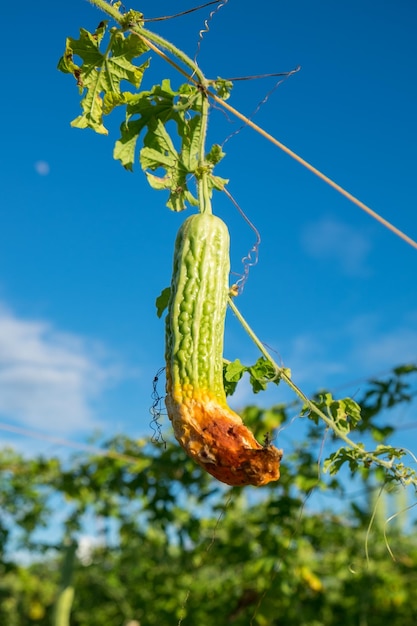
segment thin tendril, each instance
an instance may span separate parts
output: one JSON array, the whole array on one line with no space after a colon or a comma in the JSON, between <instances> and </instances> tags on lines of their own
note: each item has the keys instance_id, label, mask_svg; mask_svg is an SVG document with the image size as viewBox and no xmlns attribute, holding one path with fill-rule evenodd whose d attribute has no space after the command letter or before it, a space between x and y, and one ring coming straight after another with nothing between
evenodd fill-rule
<instances>
[{"instance_id":1,"label":"thin tendril","mask_svg":"<svg viewBox=\"0 0 417 626\"><path fill-rule=\"evenodd\" d=\"M378 494L376 498L374 507L368 526L365 537L365 556L368 568L370 567L369 548L369 540L370 534L376 515L379 502L386 485L384 483L379 490Z\"/></svg>"},{"instance_id":2,"label":"thin tendril","mask_svg":"<svg viewBox=\"0 0 417 626\"><path fill-rule=\"evenodd\" d=\"M214 0L190 9L185 11L180 12L175 14L164 16L151 18L147 18L142 21L146 22L155 22L167 20L172 19L183 16L204 8L211 5L216 4L220 0Z\"/></svg>"},{"instance_id":3,"label":"thin tendril","mask_svg":"<svg viewBox=\"0 0 417 626\"><path fill-rule=\"evenodd\" d=\"M202 41L205 34L209 32L210 28L209 24L217 12L228 3L228 0L223 0L210 14L208 18L204 21L204 28L199 31L199 38L194 58L194 63L197 64L197 58L200 52Z\"/></svg>"},{"instance_id":4,"label":"thin tendril","mask_svg":"<svg viewBox=\"0 0 417 626\"><path fill-rule=\"evenodd\" d=\"M284 76L279 80L278 80L272 88L267 93L261 101L257 105L250 115L248 119L251 120L255 117L263 105L267 103L267 102L280 85L284 83L291 75L300 71L301 67L297 66L295 69L285 73L280 73L276 74L245 77L230 79L231 81L263 78L269 76ZM235 136L241 132L248 124L246 123L242 124L239 128L229 135L222 143L222 147Z\"/></svg>"},{"instance_id":5,"label":"thin tendril","mask_svg":"<svg viewBox=\"0 0 417 626\"><path fill-rule=\"evenodd\" d=\"M390 522L402 514L412 509L417 506L417 502L416 502L402 509L389 517L386 521L384 525L383 536L384 534L384 539L387 550L391 557L393 561L397 560L389 544L387 534L387 527Z\"/></svg>"},{"instance_id":6,"label":"thin tendril","mask_svg":"<svg viewBox=\"0 0 417 626\"><path fill-rule=\"evenodd\" d=\"M291 72L268 73L257 75L250 75L239 77L231 77L223 78L223 80L232 82L250 80L254 80L272 77L283 77L287 78L291 75L301 70L301 66L297 66L295 69L290 71Z\"/></svg>"},{"instance_id":7,"label":"thin tendril","mask_svg":"<svg viewBox=\"0 0 417 626\"><path fill-rule=\"evenodd\" d=\"M236 285L238 289L238 293L241 294L247 281L251 267L255 266L258 262L259 254L259 248L261 241L261 237L259 232L253 223L251 222L238 203L226 187L222 187L224 192L254 233L256 238L256 241L248 252L246 256L240 259L244 266L243 274L240 277L236 282Z\"/></svg>"},{"instance_id":8,"label":"thin tendril","mask_svg":"<svg viewBox=\"0 0 417 626\"><path fill-rule=\"evenodd\" d=\"M157 388L160 376L165 369L165 367L161 367L157 372L152 383L153 390L151 396L153 402L149 410L150 414L152 415L152 419L150 423L153 433L151 440L154 443L163 443L166 449L166 442L162 434L162 428L160 420L161 416L166 413L163 407L163 396L160 395Z\"/></svg>"}]
</instances>

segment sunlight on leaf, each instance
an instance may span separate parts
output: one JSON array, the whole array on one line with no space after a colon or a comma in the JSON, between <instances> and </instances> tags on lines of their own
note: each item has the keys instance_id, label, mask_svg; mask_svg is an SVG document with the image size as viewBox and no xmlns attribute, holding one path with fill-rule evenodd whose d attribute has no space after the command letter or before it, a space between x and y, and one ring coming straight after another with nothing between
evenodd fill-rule
<instances>
[{"instance_id":1,"label":"sunlight on leaf","mask_svg":"<svg viewBox=\"0 0 417 626\"><path fill-rule=\"evenodd\" d=\"M57 66L60 71L73 74L76 79L81 94L85 94L81 102L83 113L70 123L73 127L82 128L91 128L101 134L108 134L103 122L103 115L109 112L118 104L125 104L126 100L120 88L121 81L125 80L131 83L134 87L138 88L142 80L143 74L149 64L149 60L140 66L136 66L131 63L132 59L143 54L148 48L139 38L132 35L125 36L122 32L116 29L110 29L110 41L104 54L98 49L107 29L107 22L102 22L93 35L85 29L80 29L80 39L67 38L65 51ZM79 56L83 62L79 67L74 61L74 55Z\"/></svg>"}]
</instances>

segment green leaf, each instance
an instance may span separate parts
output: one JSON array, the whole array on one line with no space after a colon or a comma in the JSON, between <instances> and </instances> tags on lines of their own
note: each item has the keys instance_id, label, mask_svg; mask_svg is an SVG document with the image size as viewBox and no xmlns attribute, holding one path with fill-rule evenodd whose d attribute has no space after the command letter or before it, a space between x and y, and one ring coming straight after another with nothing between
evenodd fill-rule
<instances>
[{"instance_id":1,"label":"green leaf","mask_svg":"<svg viewBox=\"0 0 417 626\"><path fill-rule=\"evenodd\" d=\"M169 174L173 170L177 170L178 158L177 153L170 137L162 121L157 120L150 127L144 139L144 146L140 152L140 162L143 170L149 169L153 171L161 167L165 168Z\"/></svg>"},{"instance_id":2,"label":"green leaf","mask_svg":"<svg viewBox=\"0 0 417 626\"><path fill-rule=\"evenodd\" d=\"M177 212L184 210L186 207L187 203L192 206L198 206L198 201L196 197L187 189L186 184L185 178L184 177L183 186L179 183L176 188L172 189L167 202L166 206L170 209ZM182 181L177 181L180 183Z\"/></svg>"},{"instance_id":3,"label":"green leaf","mask_svg":"<svg viewBox=\"0 0 417 626\"><path fill-rule=\"evenodd\" d=\"M168 306L171 288L169 287L163 289L161 293L157 298L155 303L156 305L158 318L161 318L162 315L165 310Z\"/></svg>"},{"instance_id":4,"label":"green leaf","mask_svg":"<svg viewBox=\"0 0 417 626\"><path fill-rule=\"evenodd\" d=\"M104 95L103 102L103 114L107 115L111 113L115 107L122 105L126 105L134 95L130 92L116 93L112 92L108 92Z\"/></svg>"},{"instance_id":5,"label":"green leaf","mask_svg":"<svg viewBox=\"0 0 417 626\"><path fill-rule=\"evenodd\" d=\"M227 185L229 181L229 179L225 179L217 176L211 175L210 174L208 181L211 189L215 189L219 191L223 191L226 184Z\"/></svg>"},{"instance_id":6,"label":"green leaf","mask_svg":"<svg viewBox=\"0 0 417 626\"><path fill-rule=\"evenodd\" d=\"M126 37L123 33L117 30L111 37L110 45L105 57L111 70L109 74L112 81L117 80L112 85L113 90L119 91L120 81L125 80L131 83L134 87L138 88L142 81L144 71L149 65L149 60L145 61L142 65L138 66L133 65L131 61L148 51L147 45L138 37L131 34Z\"/></svg>"},{"instance_id":7,"label":"green leaf","mask_svg":"<svg viewBox=\"0 0 417 626\"><path fill-rule=\"evenodd\" d=\"M347 433L361 420L361 414L359 405L354 400L347 398L335 401L329 399L330 394L326 394L326 403L328 407L328 413L334 420L340 430Z\"/></svg>"},{"instance_id":8,"label":"green leaf","mask_svg":"<svg viewBox=\"0 0 417 626\"><path fill-rule=\"evenodd\" d=\"M182 137L182 145L180 157L181 162L185 170L190 173L194 172L197 168L199 156L198 152L201 138L201 116L197 115L190 119L185 123L180 126L179 131Z\"/></svg>"},{"instance_id":9,"label":"green leaf","mask_svg":"<svg viewBox=\"0 0 417 626\"><path fill-rule=\"evenodd\" d=\"M216 91L217 95L224 100L227 100L230 96L231 91L233 87L233 82L222 78L218 77L216 81L213 82L213 86Z\"/></svg>"},{"instance_id":10,"label":"green leaf","mask_svg":"<svg viewBox=\"0 0 417 626\"><path fill-rule=\"evenodd\" d=\"M320 393L318 402L314 402L315 406L322 411L326 411L329 416L335 423L340 431L347 433L361 421L361 408L352 398L346 398L338 400L334 400L332 394L327 392ZM308 415L312 420L317 422L316 418L313 413L309 413Z\"/></svg>"},{"instance_id":11,"label":"green leaf","mask_svg":"<svg viewBox=\"0 0 417 626\"><path fill-rule=\"evenodd\" d=\"M248 369L250 376L250 380L254 393L257 393L266 389L269 382L279 383L279 377L275 368L268 360L261 356L256 363Z\"/></svg>"},{"instance_id":12,"label":"green leaf","mask_svg":"<svg viewBox=\"0 0 417 626\"><path fill-rule=\"evenodd\" d=\"M179 87L178 92L178 102L175 107L177 111L194 111L200 113L202 109L202 94L198 87L194 86L189 83L185 83Z\"/></svg>"},{"instance_id":13,"label":"green leaf","mask_svg":"<svg viewBox=\"0 0 417 626\"><path fill-rule=\"evenodd\" d=\"M401 458L406 455L406 451L401 448L397 448L387 445L378 445L374 453L376 455L386 455L389 459L396 458Z\"/></svg>"},{"instance_id":14,"label":"green leaf","mask_svg":"<svg viewBox=\"0 0 417 626\"><path fill-rule=\"evenodd\" d=\"M338 473L342 466L347 462L352 473L356 472L359 466L359 463L363 464L364 460L364 455L360 453L365 450L363 444L358 443L360 450L343 447L333 453L324 461L323 466L324 472L329 472L330 475L334 475Z\"/></svg>"},{"instance_id":15,"label":"green leaf","mask_svg":"<svg viewBox=\"0 0 417 626\"><path fill-rule=\"evenodd\" d=\"M144 170L149 169L154 170L160 167L164 167L168 171L175 168L177 160L175 150L172 152L166 151L168 152L161 151L161 152L153 148L144 147L140 153L140 161L141 165Z\"/></svg>"},{"instance_id":16,"label":"green leaf","mask_svg":"<svg viewBox=\"0 0 417 626\"><path fill-rule=\"evenodd\" d=\"M132 171L135 158L135 152L137 140L144 125L141 120L133 120L128 123L126 121L121 127L121 137L115 144L113 155L114 159L119 160L125 169Z\"/></svg>"},{"instance_id":17,"label":"green leaf","mask_svg":"<svg viewBox=\"0 0 417 626\"><path fill-rule=\"evenodd\" d=\"M198 162L198 148L201 136L201 119L199 115L185 117L186 110L197 110L200 105L196 96L201 99L201 94L189 86L181 86L177 93L171 88L170 81L166 79L160 85L156 85L150 90L131 97L128 103L126 120L121 129L121 137L115 144L114 157L119 160L126 169L132 170L135 158L136 143L142 130L146 128L143 147L140 152L140 164L146 175L149 183L155 189L170 191L167 205L171 210L180 211L186 209L186 204L197 205L197 201L188 188L187 177L195 172ZM181 144L180 151L176 148L166 128L166 124L171 121L175 122ZM193 103L179 107L178 102L185 102L188 97L193 97ZM160 168L166 171L162 176L151 173Z\"/></svg>"},{"instance_id":18,"label":"green leaf","mask_svg":"<svg viewBox=\"0 0 417 626\"><path fill-rule=\"evenodd\" d=\"M331 403L329 407L329 412L338 426L339 430L346 433L350 431L350 427L346 410L345 403L342 399Z\"/></svg>"},{"instance_id":19,"label":"green leaf","mask_svg":"<svg viewBox=\"0 0 417 626\"><path fill-rule=\"evenodd\" d=\"M344 398L343 400L345 409L348 416L350 422L354 427L357 423L361 421L362 417L361 416L361 408L358 403L356 403L353 399L349 398Z\"/></svg>"},{"instance_id":20,"label":"green leaf","mask_svg":"<svg viewBox=\"0 0 417 626\"><path fill-rule=\"evenodd\" d=\"M213 166L216 165L224 158L225 154L222 149L220 145L216 144L214 144L211 148L210 150L205 157L207 162L212 164Z\"/></svg>"},{"instance_id":21,"label":"green leaf","mask_svg":"<svg viewBox=\"0 0 417 626\"><path fill-rule=\"evenodd\" d=\"M135 26L143 27L144 22L143 17L143 13L131 9L124 13L121 19L121 24L125 30L126 30ZM123 2L117 2L113 5L118 8L123 7Z\"/></svg>"},{"instance_id":22,"label":"green leaf","mask_svg":"<svg viewBox=\"0 0 417 626\"><path fill-rule=\"evenodd\" d=\"M225 362L224 369L224 382L227 395L232 395L236 388L238 382L246 371L250 376L250 383L255 394L266 389L268 384L272 382L276 384L280 383L280 375L269 361L263 357L260 357L253 366L246 366L241 363L239 358L232 362ZM292 372L288 369L284 369L285 374L290 378Z\"/></svg>"},{"instance_id":23,"label":"green leaf","mask_svg":"<svg viewBox=\"0 0 417 626\"><path fill-rule=\"evenodd\" d=\"M168 201L167 206L175 211L183 211L186 207L185 205L187 200L194 204L197 202L189 192L187 186L187 176L190 170L178 154L164 125L159 119L150 125L144 140L145 145L140 152L140 160L141 166L147 175L148 181L153 188L158 189L166 189L171 192ZM166 175L162 177L158 177L150 174L147 170L155 170L162 167L166 171ZM195 159L195 167L198 161Z\"/></svg>"},{"instance_id":24,"label":"green leaf","mask_svg":"<svg viewBox=\"0 0 417 626\"><path fill-rule=\"evenodd\" d=\"M237 385L238 381L240 380L247 369L247 367L242 364L239 359L234 360L236 361L230 362L224 361L223 372L223 380L224 384L225 392L227 396L231 395L235 392Z\"/></svg>"},{"instance_id":25,"label":"green leaf","mask_svg":"<svg viewBox=\"0 0 417 626\"><path fill-rule=\"evenodd\" d=\"M224 370L224 375L225 379L229 382L238 382L242 377L245 371L247 371L247 367L243 365L239 359L237 359L234 361L226 364Z\"/></svg>"},{"instance_id":26,"label":"green leaf","mask_svg":"<svg viewBox=\"0 0 417 626\"><path fill-rule=\"evenodd\" d=\"M114 158L120 160L122 165L127 169L131 171L134 165L136 144L140 134L143 129L151 125L155 126L156 120L160 120L164 124L171 119L179 121L178 116L174 109L174 98L176 94L171 88L169 80L164 80L161 85L156 85L149 91L144 91L134 96L130 100L127 107L126 120L121 127L121 138L116 142L114 152ZM135 115L139 115L138 119L132 119Z\"/></svg>"},{"instance_id":27,"label":"green leaf","mask_svg":"<svg viewBox=\"0 0 417 626\"><path fill-rule=\"evenodd\" d=\"M117 104L126 104L126 99L121 91L120 84L122 80L129 81L134 87L139 88L145 70L149 64L149 60L138 67L131 63L132 59L141 55L149 49L138 37L131 35L125 36L120 30L112 29L110 35L110 41L106 51L102 53L99 48L101 42L107 30L107 22L101 22L94 35L84 29L80 29L80 39L67 38L65 52L58 64L58 69L63 72L73 74L80 89L80 93L85 94L81 102L83 113L70 123L73 127L84 128L89 127L101 134L108 134L103 122L103 115L109 113ZM83 62L81 67L74 62L74 55L80 56Z\"/></svg>"}]
</instances>

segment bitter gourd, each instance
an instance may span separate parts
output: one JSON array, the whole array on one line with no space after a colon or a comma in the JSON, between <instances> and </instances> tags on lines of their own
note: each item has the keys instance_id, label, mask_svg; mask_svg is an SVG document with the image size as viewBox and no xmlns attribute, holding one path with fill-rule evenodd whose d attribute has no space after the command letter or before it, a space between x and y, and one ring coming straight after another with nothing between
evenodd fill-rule
<instances>
[{"instance_id":1,"label":"bitter gourd","mask_svg":"<svg viewBox=\"0 0 417 626\"><path fill-rule=\"evenodd\" d=\"M262 485L279 478L279 468L282 452L271 445L261 445L242 421L239 415L228 407L223 384L223 354L224 328L229 288L228 284L230 267L229 252L229 235L227 227L221 219L209 213L203 213L189 216L180 228L176 239L170 297L166 322L166 407L176 438L188 454L209 473L224 483L237 486L250 485Z\"/></svg>"}]
</instances>

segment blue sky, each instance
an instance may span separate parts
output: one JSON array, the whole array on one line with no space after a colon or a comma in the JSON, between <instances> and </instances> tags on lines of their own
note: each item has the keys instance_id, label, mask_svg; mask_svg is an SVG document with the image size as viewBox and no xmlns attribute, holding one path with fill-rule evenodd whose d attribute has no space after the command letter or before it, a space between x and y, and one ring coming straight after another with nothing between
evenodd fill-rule
<instances>
[{"instance_id":1,"label":"blue sky","mask_svg":"<svg viewBox=\"0 0 417 626\"><path fill-rule=\"evenodd\" d=\"M79 114L79 97L73 79L55 70L67 36L77 37L80 26L93 31L103 16L84 0L69 3L19 2L19 20L10 2L2 8L5 27L2 37L3 95L1 100L0 239L0 422L82 441L97 429L106 437L121 431L132 436L151 436L149 409L154 375L164 363L164 327L155 314L155 297L169 284L174 236L186 214L172 214L165 206L165 193L150 190L138 165L131 175L111 158L121 116L109 121L109 137L71 128L69 122ZM277 359L292 369L294 379L308 394L319 388L340 388L343 394L360 392L363 383L350 383L417 359L417 253L248 127L225 144L226 156L217 173L230 179L229 189L262 236L259 259L237 304L259 337L277 352ZM255 122L416 240L417 236L417 118L417 5L411 1L377 3L368 1L344 3L303 1L279 3L230 0L213 18L200 46L199 64L208 77L227 77L286 71L300 65L302 70L277 88L256 115ZM253 234L228 200L219 193L213 200L214 211L228 223L232 240L232 268L241 273L241 261L253 244ZM209 8L181 18L154 24L154 29L193 56ZM229 103L248 116L274 85L275 78L237 83ZM252 363L259 355L233 317L228 315L225 357ZM192 8L193 2L146 1L134 7L150 18ZM210 140L221 143L241 125L213 109L210 120ZM254 398L244 383L231 404L280 402L291 397L282 387ZM155 57L143 86L151 86L172 73ZM412 419L411 412L403 411L399 419L408 424ZM13 435L4 433L4 440L23 443ZM27 449L38 449L40 444L27 439Z\"/></svg>"}]
</instances>

